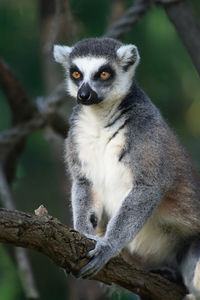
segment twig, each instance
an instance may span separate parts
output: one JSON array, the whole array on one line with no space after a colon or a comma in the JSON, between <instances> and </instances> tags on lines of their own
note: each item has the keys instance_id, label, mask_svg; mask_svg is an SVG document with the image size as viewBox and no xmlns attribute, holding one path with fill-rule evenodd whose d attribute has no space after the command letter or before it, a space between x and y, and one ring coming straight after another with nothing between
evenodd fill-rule
<instances>
[{"instance_id":1,"label":"twig","mask_svg":"<svg viewBox=\"0 0 200 300\"><path fill-rule=\"evenodd\" d=\"M13 147L15 143L17 143L20 139L25 137L33 131L35 130L43 127L45 123L45 120L39 115L37 115L29 121L20 125L14 127L10 129L3 131L0 135L0 156L2 157Z\"/></svg>"},{"instance_id":2,"label":"twig","mask_svg":"<svg viewBox=\"0 0 200 300\"><path fill-rule=\"evenodd\" d=\"M105 35L105 36L115 38L119 38L123 35L131 30L133 25L138 21L140 20L142 16L146 13L154 2L153 0L135 0L134 3L133 7L130 8L120 20L111 27Z\"/></svg>"},{"instance_id":3,"label":"twig","mask_svg":"<svg viewBox=\"0 0 200 300\"><path fill-rule=\"evenodd\" d=\"M54 130L62 137L65 138L66 136L68 127L64 120L57 114L53 113L55 114L50 114L46 116L46 120L43 115L38 114L33 118L26 122L20 125L18 125L10 129L3 131L0 135L0 158L3 158L4 156L14 145L16 143L21 139L28 136L30 134L34 131L39 129L42 128L47 125L51 125Z\"/></svg>"},{"instance_id":4,"label":"twig","mask_svg":"<svg viewBox=\"0 0 200 300\"><path fill-rule=\"evenodd\" d=\"M85 254L94 247L95 242L81 235L74 230L69 228L52 217L46 214L40 216L36 216L22 212L0 209L0 242L6 243L10 243L16 246L25 247L39 251L51 258L57 265L67 270L67 272L74 272L87 263L89 261L85 258ZM106 284L116 284L142 296L148 296L152 299L157 300L181 300L186 291L183 287L167 280L158 275L146 271L135 263L129 265L120 255L110 260L102 270L96 275L92 279L104 282Z\"/></svg>"},{"instance_id":5,"label":"twig","mask_svg":"<svg viewBox=\"0 0 200 300\"><path fill-rule=\"evenodd\" d=\"M19 247L21 248L14 248L15 255L18 268L19 272L20 279L26 296L29 298L34 299L38 299L39 297L34 278L30 264L27 254L27 251L23 248ZM1 202L5 208L11 209L12 210L16 209L15 206L11 193L11 191L4 175L3 168L1 164L0 167L0 196Z\"/></svg>"},{"instance_id":6,"label":"twig","mask_svg":"<svg viewBox=\"0 0 200 300\"><path fill-rule=\"evenodd\" d=\"M36 101L38 110L42 113L45 114L51 114L57 112L57 109L66 102L66 98L67 94L66 89L66 85L64 82L60 82L62 83L58 84L54 91L49 95L45 97L39 97Z\"/></svg>"}]
</instances>

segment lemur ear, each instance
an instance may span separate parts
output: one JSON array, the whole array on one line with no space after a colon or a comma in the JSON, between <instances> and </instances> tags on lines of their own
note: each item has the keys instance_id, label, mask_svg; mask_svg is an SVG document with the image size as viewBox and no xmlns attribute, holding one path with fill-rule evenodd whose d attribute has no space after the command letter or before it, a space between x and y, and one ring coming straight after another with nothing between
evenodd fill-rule
<instances>
[{"instance_id":1,"label":"lemur ear","mask_svg":"<svg viewBox=\"0 0 200 300\"><path fill-rule=\"evenodd\" d=\"M54 47L53 52L55 61L59 63L64 64L64 65L68 63L69 59L69 55L71 52L73 48L74 47L62 46L58 45L54 45Z\"/></svg>"},{"instance_id":2,"label":"lemur ear","mask_svg":"<svg viewBox=\"0 0 200 300\"><path fill-rule=\"evenodd\" d=\"M117 56L119 60L120 63L125 71L127 71L129 67L134 65L135 67L138 65L140 58L137 47L134 45L130 44L128 45L124 45L120 47L117 51Z\"/></svg>"}]
</instances>

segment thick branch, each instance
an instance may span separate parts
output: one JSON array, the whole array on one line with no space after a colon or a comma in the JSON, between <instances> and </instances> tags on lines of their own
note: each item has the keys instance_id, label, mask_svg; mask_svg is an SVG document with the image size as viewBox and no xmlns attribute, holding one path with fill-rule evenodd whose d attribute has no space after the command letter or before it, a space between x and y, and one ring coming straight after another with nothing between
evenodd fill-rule
<instances>
[{"instance_id":1,"label":"thick branch","mask_svg":"<svg viewBox=\"0 0 200 300\"><path fill-rule=\"evenodd\" d=\"M166 1L166 5L164 5L166 12L169 18L174 25L184 44L189 53L194 65L196 68L200 76L200 27L199 22L198 22L196 17L188 4L185 0L173 3L172 1L161 0L161 3L165 4Z\"/></svg>"},{"instance_id":2,"label":"thick branch","mask_svg":"<svg viewBox=\"0 0 200 300\"><path fill-rule=\"evenodd\" d=\"M95 242L81 235L74 230L66 226L47 214L37 216L17 211L12 211L4 209L0 209L0 242L12 244L16 246L24 247L36 250L48 256L59 266L67 270L67 272L76 271L88 261L85 257L85 254L94 247ZM161 277L155 274L146 272L136 264L129 265L120 255L110 260L110 261L93 279L101 281L107 284L116 284L142 296L147 296L155 300L180 300L186 292L184 288Z\"/></svg>"},{"instance_id":3,"label":"thick branch","mask_svg":"<svg viewBox=\"0 0 200 300\"><path fill-rule=\"evenodd\" d=\"M31 118L36 108L34 107L33 103L27 94L25 90L21 84L14 75L9 67L4 60L0 57L0 85L6 97L11 110L12 118L12 125L15 125ZM22 138L17 141L12 150L8 151L6 156L3 162L5 173L10 184L14 178L15 174L15 169L20 155L24 148L25 138Z\"/></svg>"},{"instance_id":4,"label":"thick branch","mask_svg":"<svg viewBox=\"0 0 200 300\"><path fill-rule=\"evenodd\" d=\"M0 57L0 85L6 97L12 112L13 121L14 123L25 120L28 120L36 110L33 103L27 94L24 88L12 72L9 67L4 60Z\"/></svg>"}]
</instances>

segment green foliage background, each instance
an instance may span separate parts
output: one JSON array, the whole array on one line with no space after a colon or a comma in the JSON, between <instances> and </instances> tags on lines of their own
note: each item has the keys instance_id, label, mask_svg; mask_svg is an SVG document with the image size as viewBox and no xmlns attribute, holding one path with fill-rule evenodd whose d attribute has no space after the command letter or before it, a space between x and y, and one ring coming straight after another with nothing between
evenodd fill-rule
<instances>
[{"instance_id":1,"label":"green foliage background","mask_svg":"<svg viewBox=\"0 0 200 300\"><path fill-rule=\"evenodd\" d=\"M175 130L181 141L191 155L198 169L200 168L200 83L198 75L172 24L171 24L162 8L155 7L135 26L131 32L124 36L123 41L127 43L135 43L138 47L141 57L141 62L136 73L136 77L140 85L160 109L170 126ZM12 68L16 75L24 85L33 99L45 93L42 72L42 64L40 52L40 35L39 2L34 0L9 1L1 0L0 5L0 54ZM53 152L48 143L41 132L35 132L29 139L17 170L17 179L14 185L14 193L17 208L23 210L31 212L42 203L48 208L49 213L65 221L65 212L68 208L63 198L62 187L60 182L61 178ZM78 39L90 36L100 36L104 34L107 27L111 1L105 0L71 0L71 7L74 18L78 21L80 29ZM46 257L31 252L31 258L38 287L41 294L41 299L68 299L68 290L63 271L54 266ZM24 300L24 296L15 266L4 247L0 246L0 300ZM10 112L5 97L0 90L0 131L10 127ZM200 5L199 0L192 1L194 9L200 19ZM133 299L134 296L123 295L122 299ZM128 8L132 1L127 1Z\"/></svg>"}]
</instances>

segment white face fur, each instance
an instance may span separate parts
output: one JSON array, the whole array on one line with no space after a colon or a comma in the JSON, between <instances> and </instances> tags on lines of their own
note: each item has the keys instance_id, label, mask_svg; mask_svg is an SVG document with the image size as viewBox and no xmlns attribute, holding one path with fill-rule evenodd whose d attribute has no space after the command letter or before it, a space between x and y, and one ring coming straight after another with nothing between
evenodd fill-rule
<instances>
[{"instance_id":1,"label":"white face fur","mask_svg":"<svg viewBox=\"0 0 200 300\"><path fill-rule=\"evenodd\" d=\"M83 56L75 57L71 60L69 57L73 47L61 46L56 45L54 48L54 57L56 61L62 64L66 71L67 75L67 88L70 95L76 98L81 87L86 84L96 93L99 100L99 102L113 102L122 99L128 92L131 86L133 77L140 58L136 46L132 45L122 45L117 51L117 58L109 61L107 57L101 56ZM109 74L108 78L104 79L101 78L101 72L108 72ZM72 74L75 71L82 75L76 80ZM90 104L96 104L95 103L88 103Z\"/></svg>"}]
</instances>

